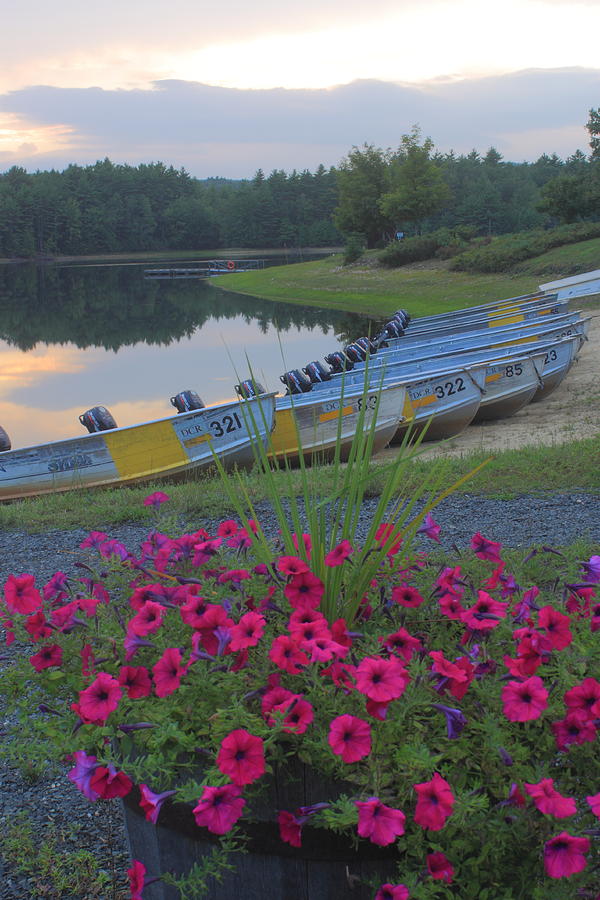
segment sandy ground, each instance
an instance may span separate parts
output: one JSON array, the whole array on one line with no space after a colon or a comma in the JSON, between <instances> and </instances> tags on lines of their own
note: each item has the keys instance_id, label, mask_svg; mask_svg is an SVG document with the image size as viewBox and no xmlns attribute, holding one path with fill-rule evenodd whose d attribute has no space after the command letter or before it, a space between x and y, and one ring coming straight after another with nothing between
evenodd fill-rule
<instances>
[{"instance_id":1,"label":"sandy ground","mask_svg":"<svg viewBox=\"0 0 600 900\"><path fill-rule=\"evenodd\" d=\"M459 456L476 450L499 451L527 446L556 445L572 440L597 436L600 440L600 306L585 309L585 314L593 316L588 339L581 350L577 359L561 384L546 400L536 403L531 403L510 418L470 426L459 435L444 442L433 442L426 447L425 456ZM398 450L389 448L379 453L379 458L392 458Z\"/></svg>"}]
</instances>

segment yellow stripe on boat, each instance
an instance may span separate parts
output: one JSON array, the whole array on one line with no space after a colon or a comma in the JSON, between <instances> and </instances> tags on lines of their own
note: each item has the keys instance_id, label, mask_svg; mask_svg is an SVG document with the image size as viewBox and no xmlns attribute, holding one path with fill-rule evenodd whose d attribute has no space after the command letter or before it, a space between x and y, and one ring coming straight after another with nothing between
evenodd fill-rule
<instances>
[{"instance_id":1,"label":"yellow stripe on boat","mask_svg":"<svg viewBox=\"0 0 600 900\"><path fill-rule=\"evenodd\" d=\"M494 349L515 345L539 341L541 339L540 335L533 335L533 336L516 339L508 339L502 342L491 346L493 350Z\"/></svg>"},{"instance_id":2,"label":"yellow stripe on boat","mask_svg":"<svg viewBox=\"0 0 600 900\"><path fill-rule=\"evenodd\" d=\"M502 377L502 373L498 373L486 376L485 381L487 383L494 382L498 380Z\"/></svg>"},{"instance_id":3,"label":"yellow stripe on boat","mask_svg":"<svg viewBox=\"0 0 600 900\"><path fill-rule=\"evenodd\" d=\"M424 407L430 405L435 402L437 398L435 394L431 394L422 398L412 401L412 405L414 409Z\"/></svg>"},{"instance_id":4,"label":"yellow stripe on boat","mask_svg":"<svg viewBox=\"0 0 600 900\"><path fill-rule=\"evenodd\" d=\"M330 412L321 414L319 417L319 421L322 422L330 421L339 417L340 413L338 409ZM341 412L342 416L348 415L354 412L354 406L348 406L342 408Z\"/></svg>"},{"instance_id":5,"label":"yellow stripe on boat","mask_svg":"<svg viewBox=\"0 0 600 900\"><path fill-rule=\"evenodd\" d=\"M158 472L168 468L188 463L189 459L176 434L170 421L150 423L135 429L125 429L104 433L104 439L121 479L134 477L151 472Z\"/></svg>"},{"instance_id":6,"label":"yellow stripe on boat","mask_svg":"<svg viewBox=\"0 0 600 900\"><path fill-rule=\"evenodd\" d=\"M208 434L201 435L184 441L184 445L186 448L200 444L211 440L211 435L207 433Z\"/></svg>"},{"instance_id":7,"label":"yellow stripe on boat","mask_svg":"<svg viewBox=\"0 0 600 900\"><path fill-rule=\"evenodd\" d=\"M493 328L498 327L502 327L506 325L515 324L525 321L524 315L520 314L519 315L507 316L508 317L490 319L488 323L488 327Z\"/></svg>"},{"instance_id":8,"label":"yellow stripe on boat","mask_svg":"<svg viewBox=\"0 0 600 900\"><path fill-rule=\"evenodd\" d=\"M298 450L298 432L294 417L291 409L279 409L276 413L274 429L271 434L270 448L274 454L291 453Z\"/></svg>"}]
</instances>

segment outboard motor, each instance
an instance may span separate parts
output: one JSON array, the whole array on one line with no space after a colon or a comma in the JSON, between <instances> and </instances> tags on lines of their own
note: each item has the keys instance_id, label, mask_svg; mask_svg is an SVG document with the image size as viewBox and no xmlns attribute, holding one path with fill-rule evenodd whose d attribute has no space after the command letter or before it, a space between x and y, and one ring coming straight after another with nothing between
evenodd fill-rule
<instances>
[{"instance_id":1,"label":"outboard motor","mask_svg":"<svg viewBox=\"0 0 600 900\"><path fill-rule=\"evenodd\" d=\"M0 452L4 452L11 449L11 441L6 431L0 426Z\"/></svg>"},{"instance_id":2,"label":"outboard motor","mask_svg":"<svg viewBox=\"0 0 600 900\"><path fill-rule=\"evenodd\" d=\"M331 367L333 373L337 374L346 371L351 371L354 367L354 362L349 359L342 351L334 351L334 352L325 356L325 360Z\"/></svg>"},{"instance_id":3,"label":"outboard motor","mask_svg":"<svg viewBox=\"0 0 600 900\"><path fill-rule=\"evenodd\" d=\"M367 352L372 355L377 352L378 346L371 338L366 336L357 339L354 343L361 346Z\"/></svg>"},{"instance_id":4,"label":"outboard motor","mask_svg":"<svg viewBox=\"0 0 600 900\"><path fill-rule=\"evenodd\" d=\"M111 413L103 406L97 406L88 410L79 417L81 424L86 427L89 433L95 433L110 430L118 427Z\"/></svg>"},{"instance_id":5,"label":"outboard motor","mask_svg":"<svg viewBox=\"0 0 600 900\"><path fill-rule=\"evenodd\" d=\"M181 413L206 408L204 403L196 392L191 390L185 390L170 398L171 404L176 408L178 413Z\"/></svg>"},{"instance_id":6,"label":"outboard motor","mask_svg":"<svg viewBox=\"0 0 600 900\"><path fill-rule=\"evenodd\" d=\"M287 390L287 394L296 395L309 392L312 388L312 383L300 370L296 369L297 370L291 370L280 376L280 380L285 384Z\"/></svg>"},{"instance_id":7,"label":"outboard motor","mask_svg":"<svg viewBox=\"0 0 600 900\"><path fill-rule=\"evenodd\" d=\"M251 378L250 378L235 386L236 393L243 399L247 399L266 393L265 389L261 383Z\"/></svg>"},{"instance_id":8,"label":"outboard motor","mask_svg":"<svg viewBox=\"0 0 600 900\"><path fill-rule=\"evenodd\" d=\"M402 336L405 330L400 326L400 324L392 320L393 321L388 322L384 328L383 333L389 338L398 338Z\"/></svg>"},{"instance_id":9,"label":"outboard motor","mask_svg":"<svg viewBox=\"0 0 600 900\"><path fill-rule=\"evenodd\" d=\"M331 372L319 361L312 361L303 368L303 372L307 375L312 384L323 382L331 379Z\"/></svg>"},{"instance_id":10,"label":"outboard motor","mask_svg":"<svg viewBox=\"0 0 600 900\"><path fill-rule=\"evenodd\" d=\"M344 350L345 355L354 363L362 362L366 360L367 352L357 341L346 346Z\"/></svg>"},{"instance_id":11,"label":"outboard motor","mask_svg":"<svg viewBox=\"0 0 600 900\"><path fill-rule=\"evenodd\" d=\"M395 312L395 315L399 315L405 318L406 324L407 325L410 323L411 319L410 313L405 309L400 309Z\"/></svg>"}]
</instances>

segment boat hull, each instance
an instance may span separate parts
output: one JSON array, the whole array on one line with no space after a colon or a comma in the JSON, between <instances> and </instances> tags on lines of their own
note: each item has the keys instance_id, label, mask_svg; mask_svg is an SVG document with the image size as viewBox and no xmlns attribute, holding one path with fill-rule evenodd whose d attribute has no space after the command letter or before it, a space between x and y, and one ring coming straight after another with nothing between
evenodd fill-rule
<instances>
[{"instance_id":1,"label":"boat hull","mask_svg":"<svg viewBox=\"0 0 600 900\"><path fill-rule=\"evenodd\" d=\"M332 387L301 395L277 398L275 426L269 442L269 456L274 460L297 464L302 454L305 461L310 462L317 456L324 459L331 458L337 451L342 460L347 459L355 434L359 428L369 429L374 416L373 452L377 452L387 446L397 429L405 408L406 388L403 384L370 385L366 391L363 385L348 387L337 381Z\"/></svg>"},{"instance_id":2,"label":"boat hull","mask_svg":"<svg viewBox=\"0 0 600 900\"><path fill-rule=\"evenodd\" d=\"M273 425L274 394L247 401L227 403L128 427L119 428L43 445L0 453L0 501L75 489L131 484L151 480L191 477L202 471L214 466L213 450L226 468L250 466L254 458L252 443L254 438L265 442Z\"/></svg>"}]
</instances>

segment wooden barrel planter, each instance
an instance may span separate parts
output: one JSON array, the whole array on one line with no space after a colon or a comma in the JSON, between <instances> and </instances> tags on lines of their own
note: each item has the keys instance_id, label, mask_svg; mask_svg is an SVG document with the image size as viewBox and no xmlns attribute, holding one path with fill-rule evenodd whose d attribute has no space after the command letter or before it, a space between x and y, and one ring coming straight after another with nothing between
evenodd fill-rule
<instances>
[{"instance_id":1,"label":"wooden barrel planter","mask_svg":"<svg viewBox=\"0 0 600 900\"><path fill-rule=\"evenodd\" d=\"M372 900L379 884L394 880L398 855L397 846L379 847L367 840L358 839L357 845L350 837L305 825L302 831L302 847L295 848L281 840L276 819L278 811L284 809L292 812L298 808L339 796L347 786L324 782L322 778L313 776L308 768L293 761L285 766L285 778L280 771L268 780L266 795L251 804L252 821L239 820L238 825L248 840L247 852L237 854L232 859L235 869L224 873L222 881L212 883L208 897L212 900L261 900L267 897L277 900ZM207 830L197 826L193 814L193 805L167 801L163 804L157 825L147 822L139 805L139 792L136 788L124 801L125 819L131 855L145 865L148 878L168 871L180 877L212 852L218 839ZM179 891L158 881L144 889L144 900L179 900ZM290 780L291 769L300 777Z\"/></svg>"}]
</instances>

